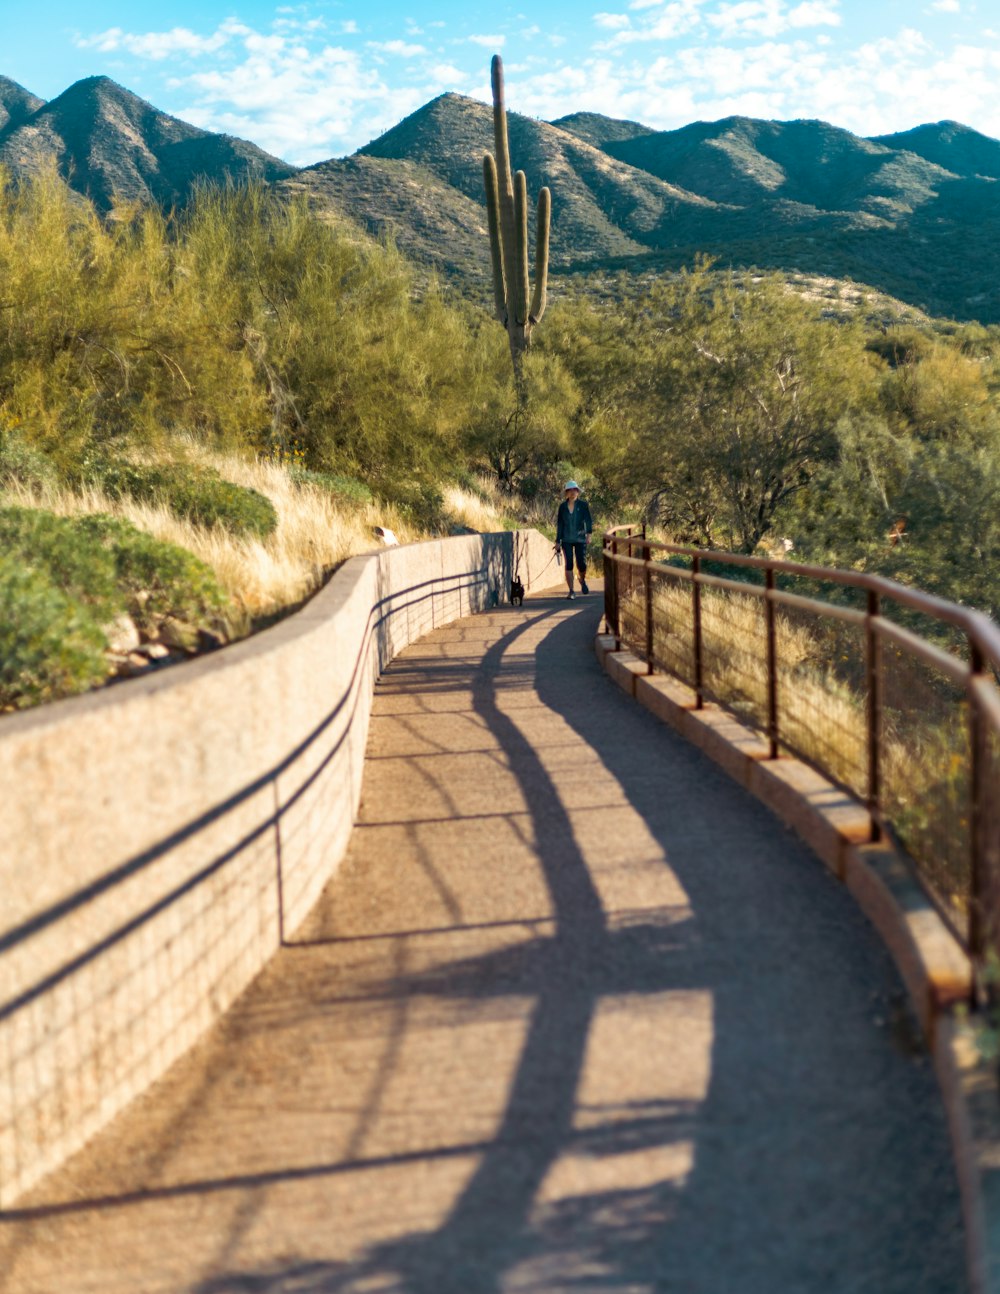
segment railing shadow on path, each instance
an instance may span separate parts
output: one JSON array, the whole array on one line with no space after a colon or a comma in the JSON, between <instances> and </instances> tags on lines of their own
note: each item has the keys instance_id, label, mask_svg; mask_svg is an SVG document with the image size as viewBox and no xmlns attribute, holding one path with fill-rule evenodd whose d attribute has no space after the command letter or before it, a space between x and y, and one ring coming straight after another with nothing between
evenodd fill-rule
<instances>
[{"instance_id":1,"label":"railing shadow on path","mask_svg":"<svg viewBox=\"0 0 1000 1294\"><path fill-rule=\"evenodd\" d=\"M536 687L541 701L566 720L620 784L690 897L694 917L610 927L566 809L542 760L501 705L504 655L519 636L555 612L535 602L529 619L487 650L474 675L474 705L515 771L529 814L556 917L555 931L497 953L448 964L394 986L392 991L462 998L531 993L535 1006L502 1121L442 1226L373 1248L360 1262L289 1264L278 1269L232 1272L203 1282L198 1294L328 1293L376 1287L416 1294L488 1294L508 1288L728 1293L953 1294L961 1287L961 1225L943 1121L928 1067L893 1046L873 1020L873 996L894 994L895 974L847 897L776 822L698 755L607 685L587 655L595 626L589 612L561 618L538 645ZM715 1008L710 1087L704 1104L658 1102L628 1109L600 1127L581 1132L572 1126L587 1042L598 1004L606 994L652 994L692 988L710 991ZM583 1194L538 1211L538 1188L561 1153L611 1156L694 1138L694 1169L686 1182Z\"/></svg>"},{"instance_id":2,"label":"railing shadow on path","mask_svg":"<svg viewBox=\"0 0 1000 1294\"><path fill-rule=\"evenodd\" d=\"M873 996L893 993L895 974L846 896L779 824L699 755L628 700L601 675L591 651L596 609L535 600L520 621L471 666L474 711L499 744L524 797L556 924L510 948L408 975L404 964L385 993L434 995L456 1000L529 995L535 1003L504 1113L492 1140L442 1153L480 1152L479 1162L439 1229L375 1246L356 1263L288 1262L251 1270L233 1268L198 1284L196 1294L346 1294L376 1287L405 1294L491 1294L507 1288L576 1291L675 1291L679 1294L957 1294L962 1256L957 1189L941 1168L949 1162L943 1118L928 1067L893 1047L873 1020ZM648 911L636 922L610 922L577 838L579 831L543 760L502 703L504 687L526 682L505 672L507 650L548 620L553 622L535 651L534 686L542 703L565 720L618 784L687 893L693 915ZM713 1003L711 1078L705 1101L636 1103L586 1131L573 1126L588 1038L603 997L708 991ZM693 1140L694 1166L688 1180L576 1195L539 1210L539 1188L558 1157L569 1150L596 1159ZM184 1184L161 1194L196 1193L351 1172L370 1160ZM441 661L445 687L460 685L453 661Z\"/></svg>"}]
</instances>

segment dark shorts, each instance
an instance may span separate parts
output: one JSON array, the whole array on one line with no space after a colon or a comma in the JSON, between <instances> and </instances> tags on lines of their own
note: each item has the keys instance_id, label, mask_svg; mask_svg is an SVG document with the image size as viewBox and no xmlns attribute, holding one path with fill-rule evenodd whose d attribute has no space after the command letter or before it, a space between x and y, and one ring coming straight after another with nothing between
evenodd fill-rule
<instances>
[{"instance_id":1,"label":"dark shorts","mask_svg":"<svg viewBox=\"0 0 1000 1294\"><path fill-rule=\"evenodd\" d=\"M574 543L562 542L566 571L572 571L574 563L574 552L577 570L582 574L586 573L587 565L587 542Z\"/></svg>"}]
</instances>

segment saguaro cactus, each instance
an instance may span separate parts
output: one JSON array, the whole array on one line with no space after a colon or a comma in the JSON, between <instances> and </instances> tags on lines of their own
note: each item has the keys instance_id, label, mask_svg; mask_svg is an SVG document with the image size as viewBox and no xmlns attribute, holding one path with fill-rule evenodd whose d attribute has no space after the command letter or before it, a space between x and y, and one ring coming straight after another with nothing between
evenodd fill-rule
<instances>
[{"instance_id":1,"label":"saguaro cactus","mask_svg":"<svg viewBox=\"0 0 1000 1294\"><path fill-rule=\"evenodd\" d=\"M507 330L516 379L520 382L522 354L529 344L532 327L542 319L546 306L551 208L551 193L546 186L540 190L537 208L536 259L534 291L529 290L527 188L525 172L519 170L512 178L504 94L503 64L499 55L494 55L491 66L496 160L487 152L483 159L496 314Z\"/></svg>"}]
</instances>

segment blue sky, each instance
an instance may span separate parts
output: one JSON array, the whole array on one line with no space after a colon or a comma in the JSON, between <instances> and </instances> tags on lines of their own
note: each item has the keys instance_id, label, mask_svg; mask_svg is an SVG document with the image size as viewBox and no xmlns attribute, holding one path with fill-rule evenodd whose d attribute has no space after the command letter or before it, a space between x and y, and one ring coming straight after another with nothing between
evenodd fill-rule
<instances>
[{"instance_id":1,"label":"blue sky","mask_svg":"<svg viewBox=\"0 0 1000 1294\"><path fill-rule=\"evenodd\" d=\"M1000 138L1000 11L995 0L591 0L551 0L524 7L499 1L489 7L456 0L320 0L298 4L186 0L138 5L117 0L0 1L0 71L46 99L83 76L105 73L165 110L201 126L242 136L299 165L349 153L436 95L449 90L488 100L488 58L499 49L506 64L509 107L546 120L580 109L636 119L661 130L736 113L779 119L818 117L868 136L950 117Z\"/></svg>"}]
</instances>

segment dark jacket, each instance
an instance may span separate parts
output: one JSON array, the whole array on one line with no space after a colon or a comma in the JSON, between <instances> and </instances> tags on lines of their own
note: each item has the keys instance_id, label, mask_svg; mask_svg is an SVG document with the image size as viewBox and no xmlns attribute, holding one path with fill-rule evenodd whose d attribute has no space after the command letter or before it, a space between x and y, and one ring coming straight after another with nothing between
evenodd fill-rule
<instances>
[{"instance_id":1,"label":"dark jacket","mask_svg":"<svg viewBox=\"0 0 1000 1294\"><path fill-rule=\"evenodd\" d=\"M593 527L593 523L588 503L582 498L578 497L572 513L569 511L567 500L563 500L558 509L556 542L560 544L585 542L589 540Z\"/></svg>"}]
</instances>

